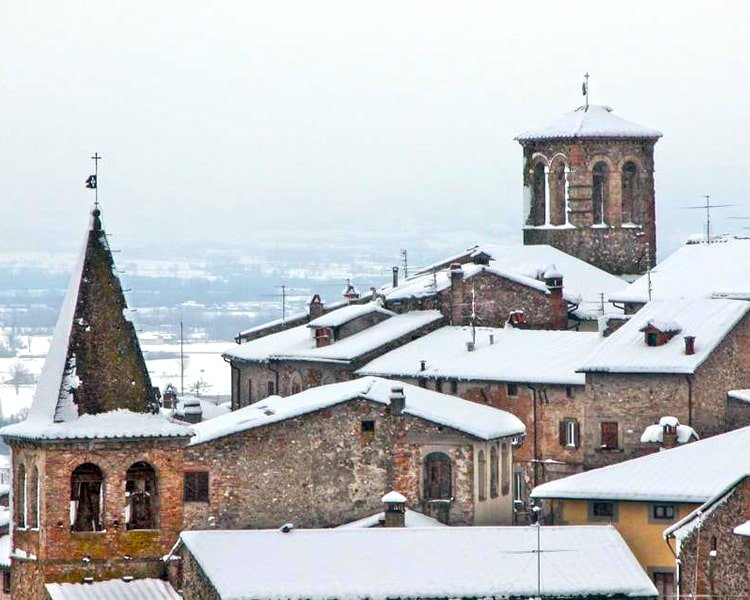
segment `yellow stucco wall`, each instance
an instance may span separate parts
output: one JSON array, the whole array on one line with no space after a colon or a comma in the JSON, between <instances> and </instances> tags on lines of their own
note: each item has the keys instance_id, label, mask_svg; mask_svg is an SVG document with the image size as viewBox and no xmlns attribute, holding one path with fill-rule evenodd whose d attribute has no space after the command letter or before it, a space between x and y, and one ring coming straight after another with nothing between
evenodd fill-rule
<instances>
[{"instance_id":1,"label":"yellow stucco wall","mask_svg":"<svg viewBox=\"0 0 750 600\"><path fill-rule=\"evenodd\" d=\"M649 522L650 503L646 502L631 502L621 501L615 503L617 519L612 523L620 533L641 565L645 569L654 568L668 570L674 569L675 560L662 536L664 530L678 520L682 518L699 506L698 504L675 504L677 515L675 521ZM588 500L553 500L554 514L561 516L556 522L573 525L592 524L601 524L609 522L598 519L589 519Z\"/></svg>"}]
</instances>

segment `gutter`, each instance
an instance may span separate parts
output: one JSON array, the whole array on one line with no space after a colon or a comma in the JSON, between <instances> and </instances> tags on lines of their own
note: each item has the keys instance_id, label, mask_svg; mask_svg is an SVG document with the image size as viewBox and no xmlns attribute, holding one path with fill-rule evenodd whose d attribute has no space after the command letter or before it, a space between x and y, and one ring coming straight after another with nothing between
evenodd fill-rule
<instances>
[{"instance_id":1,"label":"gutter","mask_svg":"<svg viewBox=\"0 0 750 600\"><path fill-rule=\"evenodd\" d=\"M236 373L236 393L236 406L234 406L234 402L235 394L232 394L232 410L240 409L240 394L241 390L240 385L240 369L236 366L235 366L234 362L225 355L222 355L222 359L229 365L232 373Z\"/></svg>"},{"instance_id":2,"label":"gutter","mask_svg":"<svg viewBox=\"0 0 750 600\"><path fill-rule=\"evenodd\" d=\"M270 360L267 367L267 369L275 374L275 395L280 395L279 390L279 373L278 369L274 369L271 365L273 364Z\"/></svg>"}]
</instances>

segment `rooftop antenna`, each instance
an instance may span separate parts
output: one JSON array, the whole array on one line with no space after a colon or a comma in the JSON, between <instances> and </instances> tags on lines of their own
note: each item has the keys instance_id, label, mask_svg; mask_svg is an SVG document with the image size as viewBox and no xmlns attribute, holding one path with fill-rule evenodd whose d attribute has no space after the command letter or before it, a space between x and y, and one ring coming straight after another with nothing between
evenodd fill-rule
<instances>
[{"instance_id":1,"label":"rooftop antenna","mask_svg":"<svg viewBox=\"0 0 750 600\"><path fill-rule=\"evenodd\" d=\"M589 74L587 71L584 76L585 81L582 86L582 93L585 98L585 111L587 111L589 106Z\"/></svg>"},{"instance_id":2,"label":"rooftop antenna","mask_svg":"<svg viewBox=\"0 0 750 600\"><path fill-rule=\"evenodd\" d=\"M689 206L684 208L689 209L702 209L706 211L706 243L711 243L710 224L710 213L711 209L716 208L723 208L727 207L736 206L735 204L710 204L710 195L705 195L701 197L706 201L703 205Z\"/></svg>"},{"instance_id":3,"label":"rooftop antenna","mask_svg":"<svg viewBox=\"0 0 750 600\"><path fill-rule=\"evenodd\" d=\"M182 306L180 309L180 320L179 324L180 328L180 375L181 389L180 391L181 397L184 397L184 334L183 323Z\"/></svg>"},{"instance_id":4,"label":"rooftop antenna","mask_svg":"<svg viewBox=\"0 0 750 600\"><path fill-rule=\"evenodd\" d=\"M404 278L407 279L408 277L408 253L406 249L401 249L400 253L401 253L403 269L404 271Z\"/></svg>"},{"instance_id":5,"label":"rooftop antenna","mask_svg":"<svg viewBox=\"0 0 750 600\"><path fill-rule=\"evenodd\" d=\"M476 342L476 331L475 327L476 317L476 312L475 291L475 287L476 286L472 285L472 301L471 306L472 310L471 315L471 321L472 343L475 344Z\"/></svg>"},{"instance_id":6,"label":"rooftop antenna","mask_svg":"<svg viewBox=\"0 0 750 600\"><path fill-rule=\"evenodd\" d=\"M97 210L99 206L98 199L98 162L103 158L96 152L91 158L95 163L95 174L89 176L85 182L86 188L90 189L94 189L95 193L95 202L94 206Z\"/></svg>"},{"instance_id":7,"label":"rooftop antenna","mask_svg":"<svg viewBox=\"0 0 750 600\"><path fill-rule=\"evenodd\" d=\"M281 286L275 286L281 289L282 311L282 323L284 323L286 318L286 285L282 284Z\"/></svg>"}]
</instances>

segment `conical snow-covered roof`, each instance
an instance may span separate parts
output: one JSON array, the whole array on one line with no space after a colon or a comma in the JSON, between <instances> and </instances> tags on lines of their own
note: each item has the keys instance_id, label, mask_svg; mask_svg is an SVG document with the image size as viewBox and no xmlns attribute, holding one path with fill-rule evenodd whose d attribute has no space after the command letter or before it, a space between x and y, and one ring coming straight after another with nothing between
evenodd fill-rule
<instances>
[{"instance_id":1,"label":"conical snow-covered roof","mask_svg":"<svg viewBox=\"0 0 750 600\"><path fill-rule=\"evenodd\" d=\"M609 138L659 139L663 134L655 129L637 124L622 118L614 114L611 107L602 105L582 106L571 112L567 113L552 123L544 127L530 130L514 138L520 142L553 139L566 139L581 138L586 139Z\"/></svg>"},{"instance_id":2,"label":"conical snow-covered roof","mask_svg":"<svg viewBox=\"0 0 750 600\"><path fill-rule=\"evenodd\" d=\"M28 417L25 421L0 430L2 436L37 439L66 438L190 436L191 432L186 426L170 422L157 414L159 408L133 324L125 315L127 306L100 217L101 213L98 208L93 211L88 229L60 312L50 348L35 393Z\"/></svg>"}]
</instances>

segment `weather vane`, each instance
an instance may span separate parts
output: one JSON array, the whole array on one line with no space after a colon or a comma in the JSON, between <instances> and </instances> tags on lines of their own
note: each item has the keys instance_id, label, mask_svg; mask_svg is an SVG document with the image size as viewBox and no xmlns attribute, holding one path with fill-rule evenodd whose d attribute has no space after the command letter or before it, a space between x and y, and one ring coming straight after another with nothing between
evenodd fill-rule
<instances>
[{"instance_id":1,"label":"weather vane","mask_svg":"<svg viewBox=\"0 0 750 600\"><path fill-rule=\"evenodd\" d=\"M587 111L589 104L589 74L587 71L584 76L585 80L582 86L582 93L585 98L585 107Z\"/></svg>"},{"instance_id":2,"label":"weather vane","mask_svg":"<svg viewBox=\"0 0 750 600\"><path fill-rule=\"evenodd\" d=\"M95 208L98 208L99 205L98 200L98 162L103 158L95 151L95 155L90 158L95 161L95 174L89 176L85 182L86 188L95 190Z\"/></svg>"}]
</instances>

